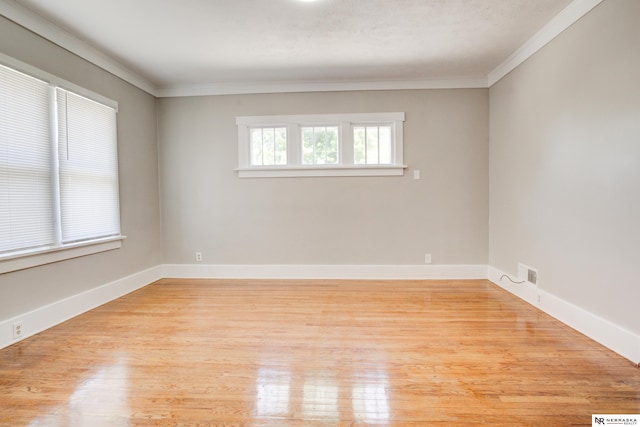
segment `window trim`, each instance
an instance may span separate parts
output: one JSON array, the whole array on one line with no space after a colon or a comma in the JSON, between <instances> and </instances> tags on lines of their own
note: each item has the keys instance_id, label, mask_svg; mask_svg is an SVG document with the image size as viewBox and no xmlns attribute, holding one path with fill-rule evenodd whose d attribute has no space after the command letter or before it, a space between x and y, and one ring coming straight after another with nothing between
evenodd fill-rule
<instances>
[{"instance_id":1,"label":"window trim","mask_svg":"<svg viewBox=\"0 0 640 427\"><path fill-rule=\"evenodd\" d=\"M284 128L285 130L285 136L288 132L287 126L272 125L274 126L248 126L248 163L250 164L253 157L252 146L252 134L254 130L259 129L261 132L262 139L261 143L262 145L262 150L264 150L264 131L271 129L274 131L274 165L254 165L250 167L272 167L287 166L285 165L275 163L277 156L277 150L275 141L276 137L276 130ZM287 163L288 161L288 150L286 151L287 157ZM263 164L264 162L264 154L263 156Z\"/></svg>"},{"instance_id":2,"label":"window trim","mask_svg":"<svg viewBox=\"0 0 640 427\"><path fill-rule=\"evenodd\" d=\"M118 102L83 87L82 87L35 67L0 52L0 64L4 65L11 68L40 80L48 82L49 84L75 93L112 108L118 113Z\"/></svg>"},{"instance_id":3,"label":"window trim","mask_svg":"<svg viewBox=\"0 0 640 427\"><path fill-rule=\"evenodd\" d=\"M120 230L120 234L78 242L52 245L6 252L0 255L0 274L16 271L60 261L116 249L122 247L122 241L127 238ZM118 113L118 103L113 100L92 91L60 78L54 75L4 54L0 52L0 64L40 80L48 83L50 92L57 87L63 89L104 105L113 109ZM52 164L54 179L57 179L57 169ZM50 149L55 150L56 148L53 143ZM53 98L49 96L50 107Z\"/></svg>"},{"instance_id":4,"label":"window trim","mask_svg":"<svg viewBox=\"0 0 640 427\"><path fill-rule=\"evenodd\" d=\"M5 255L0 258L0 274L29 268L74 258L98 253L121 248L122 242L127 237L122 235L99 239L67 244L59 246L40 247L35 250L30 250L14 251Z\"/></svg>"},{"instance_id":5,"label":"window trim","mask_svg":"<svg viewBox=\"0 0 640 427\"><path fill-rule=\"evenodd\" d=\"M236 116L236 124L238 128L238 166L235 170L240 178L299 177L346 176L402 176L407 167L403 162L403 123L405 119L405 112L390 112L384 113L309 114L303 115ZM353 157L353 127L359 125L391 125L393 138L393 163L388 165L354 164ZM302 164L301 149L301 128L308 126L338 126L340 142L339 147L339 163L334 165L308 165ZM287 152L288 164L275 166L251 166L250 161L250 129L261 127L276 127L287 127Z\"/></svg>"}]
</instances>

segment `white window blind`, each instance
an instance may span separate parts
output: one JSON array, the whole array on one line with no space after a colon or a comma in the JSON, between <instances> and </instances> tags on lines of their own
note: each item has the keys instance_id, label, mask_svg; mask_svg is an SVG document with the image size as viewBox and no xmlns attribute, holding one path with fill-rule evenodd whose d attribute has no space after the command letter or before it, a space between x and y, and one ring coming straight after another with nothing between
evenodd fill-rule
<instances>
[{"instance_id":1,"label":"white window blind","mask_svg":"<svg viewBox=\"0 0 640 427\"><path fill-rule=\"evenodd\" d=\"M0 54L0 58L4 63L17 64L16 69L0 64L0 273L120 247L119 243L109 244L123 238L120 234L117 146L117 103Z\"/></svg>"},{"instance_id":2,"label":"white window blind","mask_svg":"<svg viewBox=\"0 0 640 427\"><path fill-rule=\"evenodd\" d=\"M0 253L22 249L35 248L53 244L54 240L52 180L50 171L52 159L52 153L50 139L48 102L49 96L48 83L0 65Z\"/></svg>"},{"instance_id":3,"label":"white window blind","mask_svg":"<svg viewBox=\"0 0 640 427\"><path fill-rule=\"evenodd\" d=\"M67 243L116 235L120 234L117 161L116 113L114 109L68 91L57 88L58 119L58 139L62 243Z\"/></svg>"}]
</instances>

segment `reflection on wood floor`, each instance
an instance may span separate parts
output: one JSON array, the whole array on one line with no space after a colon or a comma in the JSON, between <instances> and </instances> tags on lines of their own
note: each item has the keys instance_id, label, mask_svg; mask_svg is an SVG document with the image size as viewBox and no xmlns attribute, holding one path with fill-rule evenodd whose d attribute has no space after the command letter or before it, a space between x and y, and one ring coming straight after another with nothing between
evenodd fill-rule
<instances>
[{"instance_id":1,"label":"reflection on wood floor","mask_svg":"<svg viewBox=\"0 0 640 427\"><path fill-rule=\"evenodd\" d=\"M0 351L0 426L378 426L479 425L550 426L591 425L591 413L640 413L640 368L486 281L276 281L182 280L164 279L111 303Z\"/></svg>"}]
</instances>

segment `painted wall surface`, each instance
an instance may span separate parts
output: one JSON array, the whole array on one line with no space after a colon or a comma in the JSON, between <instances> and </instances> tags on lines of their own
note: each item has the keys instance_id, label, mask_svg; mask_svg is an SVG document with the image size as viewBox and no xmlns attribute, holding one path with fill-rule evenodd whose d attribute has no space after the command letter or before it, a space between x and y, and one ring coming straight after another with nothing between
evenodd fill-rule
<instances>
[{"instance_id":1,"label":"painted wall surface","mask_svg":"<svg viewBox=\"0 0 640 427\"><path fill-rule=\"evenodd\" d=\"M640 333L638 306L640 299L640 281L638 277L640 254L640 125L640 3L636 0L611 0L602 3L490 89L490 265L515 275L518 261L539 269L539 286L546 291L636 333Z\"/></svg>"},{"instance_id":2,"label":"painted wall surface","mask_svg":"<svg viewBox=\"0 0 640 427\"><path fill-rule=\"evenodd\" d=\"M121 222L122 233L128 236L121 249L24 270L0 275L0 320L4 320L154 266L162 263L159 211L155 98L131 85L5 19L0 16L0 52L115 100L119 103L118 123L118 137Z\"/></svg>"},{"instance_id":3,"label":"painted wall surface","mask_svg":"<svg viewBox=\"0 0 640 427\"><path fill-rule=\"evenodd\" d=\"M486 264L488 253L488 89L433 90L244 95L159 99L158 106L162 217L165 263L194 263L195 251L203 251L203 264L424 264L424 253L432 253L434 264ZM234 170L238 165L236 116L254 115L381 112L405 111L404 138L405 162L410 169L401 177L239 178ZM414 181L412 170L420 169L422 179Z\"/></svg>"}]
</instances>

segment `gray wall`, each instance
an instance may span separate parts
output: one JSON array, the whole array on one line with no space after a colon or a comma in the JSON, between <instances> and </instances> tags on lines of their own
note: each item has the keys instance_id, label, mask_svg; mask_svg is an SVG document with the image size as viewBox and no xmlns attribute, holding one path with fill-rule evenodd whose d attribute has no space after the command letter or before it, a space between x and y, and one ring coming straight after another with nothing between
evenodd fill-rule
<instances>
[{"instance_id":1,"label":"gray wall","mask_svg":"<svg viewBox=\"0 0 640 427\"><path fill-rule=\"evenodd\" d=\"M162 260L159 213L155 98L7 20L0 16L0 51L15 58L115 100L119 103L118 127L119 170L122 232L128 236L121 249L11 273L0 274L0 320L4 320L61 299L160 264Z\"/></svg>"},{"instance_id":2,"label":"gray wall","mask_svg":"<svg viewBox=\"0 0 640 427\"><path fill-rule=\"evenodd\" d=\"M194 251L203 251L203 264L423 264L425 253L432 253L434 264L486 264L488 255L488 89L467 90L427 90L248 95L159 99L158 109L163 238L165 263L194 263ZM236 115L253 115L362 112L379 112L402 111L406 113L404 128L405 163L410 167L403 177L240 178L234 170L237 166L237 138ZM422 180L413 180L413 169L421 170Z\"/></svg>"},{"instance_id":3,"label":"gray wall","mask_svg":"<svg viewBox=\"0 0 640 427\"><path fill-rule=\"evenodd\" d=\"M636 305L640 298L636 267L640 254L640 127L640 31L640 3L636 0L605 1L489 90L429 90L250 95L157 99L0 17L0 51L118 101L122 231L129 236L122 249L7 274L0 275L0 321L161 263L193 263L195 250L204 252L204 264L422 264L424 253L431 253L435 264L488 264L515 275L517 261L540 269L540 288L640 334ZM239 179L233 169L237 166L236 115L363 112L405 111L405 163L410 166L404 177L384 177ZM412 180L414 169L421 169L422 180Z\"/></svg>"},{"instance_id":4,"label":"gray wall","mask_svg":"<svg viewBox=\"0 0 640 427\"><path fill-rule=\"evenodd\" d=\"M519 261L539 269L539 287L636 333L640 333L640 318L638 314L640 247L640 0L610 0L602 3L540 51L490 89L490 265L514 275Z\"/></svg>"}]
</instances>

